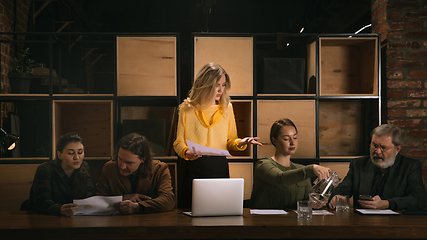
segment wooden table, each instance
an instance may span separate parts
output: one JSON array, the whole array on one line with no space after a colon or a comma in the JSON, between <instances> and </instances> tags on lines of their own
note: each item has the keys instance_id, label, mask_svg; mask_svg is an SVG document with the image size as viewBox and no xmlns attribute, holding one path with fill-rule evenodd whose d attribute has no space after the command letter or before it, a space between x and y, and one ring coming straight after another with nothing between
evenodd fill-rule
<instances>
[{"instance_id":1,"label":"wooden table","mask_svg":"<svg viewBox=\"0 0 427 240\"><path fill-rule=\"evenodd\" d=\"M334 213L334 215L316 216L309 220L298 219L292 210L286 215L251 215L248 209L244 209L244 216L218 217L206 217L192 218L182 214L182 210L177 209L171 212L147 214L108 216L90 216L70 217L52 216L23 212L10 212L6 211L0 212L0 236L1 240L12 239L76 239L80 240L87 239L218 239L327 239L333 238L338 239L427 239L427 215L361 215L351 209L348 213Z\"/></svg>"}]
</instances>

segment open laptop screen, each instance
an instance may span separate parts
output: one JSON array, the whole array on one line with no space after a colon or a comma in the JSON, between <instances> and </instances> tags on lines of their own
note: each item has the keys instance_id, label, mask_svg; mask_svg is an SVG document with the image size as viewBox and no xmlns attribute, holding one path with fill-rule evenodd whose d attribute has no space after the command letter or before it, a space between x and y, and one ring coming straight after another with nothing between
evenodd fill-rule
<instances>
[{"instance_id":1,"label":"open laptop screen","mask_svg":"<svg viewBox=\"0 0 427 240\"><path fill-rule=\"evenodd\" d=\"M192 208L191 216L219 216L242 215L243 211L243 204L244 182L244 178L217 178L213 179L193 179Z\"/></svg>"}]
</instances>

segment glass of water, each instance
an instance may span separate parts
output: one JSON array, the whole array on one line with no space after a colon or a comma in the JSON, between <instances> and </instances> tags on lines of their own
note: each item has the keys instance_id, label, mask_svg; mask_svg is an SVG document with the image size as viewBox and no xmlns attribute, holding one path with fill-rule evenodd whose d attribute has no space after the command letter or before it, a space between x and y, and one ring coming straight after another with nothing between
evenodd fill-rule
<instances>
[{"instance_id":1,"label":"glass of water","mask_svg":"<svg viewBox=\"0 0 427 240\"><path fill-rule=\"evenodd\" d=\"M345 195L346 196L338 195L337 194L336 205L336 211L339 212L348 212L349 210L349 196Z\"/></svg>"},{"instance_id":2,"label":"glass of water","mask_svg":"<svg viewBox=\"0 0 427 240\"><path fill-rule=\"evenodd\" d=\"M308 219L312 218L312 203L308 200L302 200L297 202L297 212L298 218Z\"/></svg>"}]
</instances>

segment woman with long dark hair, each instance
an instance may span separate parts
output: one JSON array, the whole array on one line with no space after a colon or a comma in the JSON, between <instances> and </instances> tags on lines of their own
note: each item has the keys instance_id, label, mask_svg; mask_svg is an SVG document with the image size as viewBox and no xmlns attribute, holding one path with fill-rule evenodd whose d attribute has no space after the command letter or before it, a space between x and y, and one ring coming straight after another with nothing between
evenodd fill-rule
<instances>
[{"instance_id":1,"label":"woman with long dark hair","mask_svg":"<svg viewBox=\"0 0 427 240\"><path fill-rule=\"evenodd\" d=\"M74 199L83 199L95 195L93 184L89 172L88 164L83 161L84 157L84 140L76 133L68 133L60 137L56 147L57 151L55 160L42 163L38 168L36 172L30 194L29 205L27 210L36 210L41 213L45 214L69 216L73 215L77 207L73 202Z\"/></svg>"}]
</instances>

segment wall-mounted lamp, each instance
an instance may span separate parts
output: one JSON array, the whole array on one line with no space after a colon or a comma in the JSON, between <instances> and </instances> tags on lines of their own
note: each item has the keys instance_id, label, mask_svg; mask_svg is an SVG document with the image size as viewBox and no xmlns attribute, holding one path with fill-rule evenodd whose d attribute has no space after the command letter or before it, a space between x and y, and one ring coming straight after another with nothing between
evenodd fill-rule
<instances>
[{"instance_id":1,"label":"wall-mounted lamp","mask_svg":"<svg viewBox=\"0 0 427 240\"><path fill-rule=\"evenodd\" d=\"M0 149L2 153L6 152L7 150L11 150L15 148L15 143L19 138L18 136L11 134L7 134L1 127L0 130Z\"/></svg>"}]
</instances>

